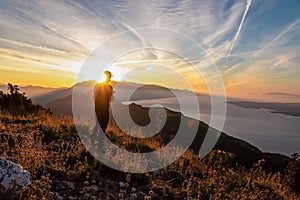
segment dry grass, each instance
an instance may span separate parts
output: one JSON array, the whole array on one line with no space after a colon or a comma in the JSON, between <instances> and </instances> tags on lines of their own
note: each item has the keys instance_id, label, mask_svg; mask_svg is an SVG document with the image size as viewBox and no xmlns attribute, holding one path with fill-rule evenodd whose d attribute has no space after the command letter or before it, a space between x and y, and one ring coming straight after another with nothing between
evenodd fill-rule
<instances>
[{"instance_id":1,"label":"dry grass","mask_svg":"<svg viewBox=\"0 0 300 200\"><path fill-rule=\"evenodd\" d=\"M31 116L23 117L0 114L0 156L19 164L31 173L31 185L14 199L57 199L61 197L65 199L182 199L300 199L300 197L289 188L295 170L293 164L288 167L285 174L267 174L262 168L262 163L257 163L249 170L235 165L231 159L232 155L228 152L214 151L206 158L202 160L189 151L174 163L158 171L144 174L128 174L108 168L93 158L85 148L77 135L74 123L71 118L56 118L50 115ZM162 144L158 138L153 140L145 139L137 141L125 134L115 127L110 127L107 133L110 139L121 148L136 152L148 152L160 148ZM122 182L121 187L118 182Z\"/></svg>"}]
</instances>

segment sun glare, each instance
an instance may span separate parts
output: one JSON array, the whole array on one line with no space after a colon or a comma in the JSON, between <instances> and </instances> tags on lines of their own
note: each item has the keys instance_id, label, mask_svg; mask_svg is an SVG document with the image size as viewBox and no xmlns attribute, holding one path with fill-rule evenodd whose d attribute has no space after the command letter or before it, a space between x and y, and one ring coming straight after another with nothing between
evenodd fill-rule
<instances>
[{"instance_id":1,"label":"sun glare","mask_svg":"<svg viewBox=\"0 0 300 200\"><path fill-rule=\"evenodd\" d=\"M105 75L101 75L101 76L98 82L100 83L104 83L106 79Z\"/></svg>"}]
</instances>

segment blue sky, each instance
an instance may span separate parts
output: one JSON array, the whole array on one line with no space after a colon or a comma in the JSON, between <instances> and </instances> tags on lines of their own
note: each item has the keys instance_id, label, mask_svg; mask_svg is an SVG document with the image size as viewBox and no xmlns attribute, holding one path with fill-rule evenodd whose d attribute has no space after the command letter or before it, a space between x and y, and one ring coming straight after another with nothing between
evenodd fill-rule
<instances>
[{"instance_id":1,"label":"blue sky","mask_svg":"<svg viewBox=\"0 0 300 200\"><path fill-rule=\"evenodd\" d=\"M260 94L274 92L299 94L300 76L300 0L269 0L265 1L255 0L235 0L221 1L217 0L189 1L72 1L26 1L2 0L0 6L0 82L4 83L9 81L19 84L30 84L46 86L69 86L74 83L79 69L86 58L99 44L123 31L146 27L155 27L175 30L190 37L202 45L219 69L223 79L226 91L231 96L249 97L250 94ZM144 54L134 54L122 59L124 60L145 60ZM151 54L155 56L156 61L167 59L164 53L152 50ZM129 64L116 66L115 73L123 66L125 72ZM174 48L174 41L170 40L170 49ZM163 37L157 39L165 42L169 38ZM140 38L142 42L147 42L145 38ZM209 69L209 63L207 66L202 69ZM137 33L135 37L143 37ZM177 68L186 68L182 65Z\"/></svg>"}]
</instances>

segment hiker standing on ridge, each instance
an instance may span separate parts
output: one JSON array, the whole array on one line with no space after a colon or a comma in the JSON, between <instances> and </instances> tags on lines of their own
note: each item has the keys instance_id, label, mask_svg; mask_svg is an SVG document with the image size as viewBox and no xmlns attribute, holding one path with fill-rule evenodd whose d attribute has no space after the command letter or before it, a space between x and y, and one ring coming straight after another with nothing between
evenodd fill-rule
<instances>
[{"instance_id":1,"label":"hiker standing on ridge","mask_svg":"<svg viewBox=\"0 0 300 200\"><path fill-rule=\"evenodd\" d=\"M94 99L95 103L95 110L96 116L100 126L99 128L98 123L96 123L96 125L93 131L92 136L92 142L94 142L100 127L105 134L109 119L110 107L110 103L112 99L113 89L111 85L108 84L111 80L112 75L110 71L105 71L104 74L106 78L104 82L102 83L97 84L95 87Z\"/></svg>"}]
</instances>

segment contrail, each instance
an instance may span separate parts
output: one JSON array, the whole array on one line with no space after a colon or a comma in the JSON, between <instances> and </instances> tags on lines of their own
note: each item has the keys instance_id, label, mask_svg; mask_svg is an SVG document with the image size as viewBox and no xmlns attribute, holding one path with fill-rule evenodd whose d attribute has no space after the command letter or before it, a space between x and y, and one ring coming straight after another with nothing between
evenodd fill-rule
<instances>
[{"instance_id":1,"label":"contrail","mask_svg":"<svg viewBox=\"0 0 300 200\"><path fill-rule=\"evenodd\" d=\"M229 57L234 46L238 38L242 27L247 14L252 2L252 0L247 0L245 10L241 21L237 31L234 38L233 37L232 43L229 50L226 58L226 62L228 62L228 57Z\"/></svg>"},{"instance_id":2,"label":"contrail","mask_svg":"<svg viewBox=\"0 0 300 200\"><path fill-rule=\"evenodd\" d=\"M280 34L275 37L270 43L272 43L278 40L281 36L285 34L295 27L300 21L300 19L299 17L296 21L289 25L288 26L288 27L284 29L284 30L280 32Z\"/></svg>"}]
</instances>

